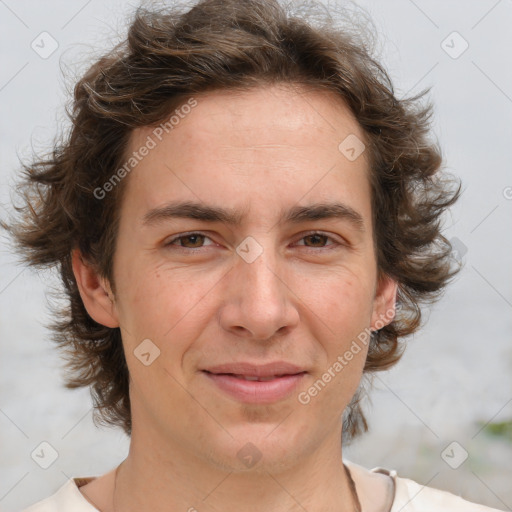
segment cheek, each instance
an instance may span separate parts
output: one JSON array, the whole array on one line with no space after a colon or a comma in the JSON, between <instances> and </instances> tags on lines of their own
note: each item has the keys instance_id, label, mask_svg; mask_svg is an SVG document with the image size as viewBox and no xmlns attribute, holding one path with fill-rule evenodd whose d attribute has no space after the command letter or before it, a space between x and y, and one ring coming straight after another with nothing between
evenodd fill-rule
<instances>
[{"instance_id":1,"label":"cheek","mask_svg":"<svg viewBox=\"0 0 512 512\"><path fill-rule=\"evenodd\" d=\"M319 374L314 376L302 397L303 402L310 399L312 407L316 409L318 415L329 417L334 421L339 420L339 413L345 409L359 386L362 376L368 348L369 337L365 340L357 337L362 332L358 329L352 330L353 335L348 334L350 329L348 328L337 337L331 338L329 345L324 347L326 351L326 363L319 369Z\"/></svg>"},{"instance_id":2,"label":"cheek","mask_svg":"<svg viewBox=\"0 0 512 512\"><path fill-rule=\"evenodd\" d=\"M180 340L192 339L203 328L203 324L208 318L209 297L208 292L220 278L216 275L196 274L184 269L175 267L171 268L161 265L157 267L139 267L139 270L129 272L133 279L125 281L123 290L119 293L122 298L121 310L122 322L134 344L146 338L152 339L162 351L171 348L176 352L179 348Z\"/></svg>"},{"instance_id":3,"label":"cheek","mask_svg":"<svg viewBox=\"0 0 512 512\"><path fill-rule=\"evenodd\" d=\"M325 394L325 399L338 405L351 397L359 384L367 354L370 336L369 332L372 310L372 289L369 283L364 282L355 275L346 273L341 273L323 282L323 286L312 295L311 308L312 313L311 320L314 325L312 334L323 347L324 355L319 386L324 385L330 389Z\"/></svg>"},{"instance_id":4,"label":"cheek","mask_svg":"<svg viewBox=\"0 0 512 512\"><path fill-rule=\"evenodd\" d=\"M302 294L304 301L325 325L335 339L347 339L347 336L355 335L370 323L372 308L372 288L370 283L360 277L365 275L362 271L358 272L345 269L330 269L328 273L322 276L318 276L314 279L306 279L302 281Z\"/></svg>"}]
</instances>

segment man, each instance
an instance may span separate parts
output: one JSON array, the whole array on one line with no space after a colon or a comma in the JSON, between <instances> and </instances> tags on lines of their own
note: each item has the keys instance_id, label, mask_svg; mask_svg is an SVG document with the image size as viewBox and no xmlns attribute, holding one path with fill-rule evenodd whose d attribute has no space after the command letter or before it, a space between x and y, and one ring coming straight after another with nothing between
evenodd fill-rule
<instances>
[{"instance_id":1,"label":"man","mask_svg":"<svg viewBox=\"0 0 512 512\"><path fill-rule=\"evenodd\" d=\"M100 478L74 479L28 511L83 510L113 512L138 510L307 511L490 510L448 493L427 488L381 468L369 470L342 459L342 445L368 428L358 403L365 376L396 364L404 350L398 339L417 330L420 318L418 304L436 296L455 273L450 267L450 246L440 233L437 219L458 197L439 176L440 154L427 140L429 110L415 110L415 99L397 101L386 74L359 44L331 26L314 27L270 0L245 2L205 0L188 11L137 12L126 43L96 63L76 86L72 135L51 160L36 162L24 185L33 213L11 229L22 247L30 250L30 264L59 264L70 302L69 318L56 327L56 339L71 351L74 376L68 387L90 385L101 417L130 434L130 454L119 466ZM35 186L45 189L39 201L29 195Z\"/></svg>"}]
</instances>

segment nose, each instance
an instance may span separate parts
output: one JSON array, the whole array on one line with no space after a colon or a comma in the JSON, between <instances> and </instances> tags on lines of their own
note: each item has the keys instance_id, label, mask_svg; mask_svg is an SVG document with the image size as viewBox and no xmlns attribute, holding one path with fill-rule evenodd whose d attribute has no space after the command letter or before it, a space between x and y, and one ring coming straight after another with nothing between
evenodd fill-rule
<instances>
[{"instance_id":1,"label":"nose","mask_svg":"<svg viewBox=\"0 0 512 512\"><path fill-rule=\"evenodd\" d=\"M232 269L226 276L224 291L226 299L220 311L220 321L222 328L240 337L262 341L268 340L274 337L290 333L299 323L299 313L296 306L298 299L293 290L290 273L285 271L284 264L278 264L270 249L265 249L254 261L249 262L238 256Z\"/></svg>"}]
</instances>

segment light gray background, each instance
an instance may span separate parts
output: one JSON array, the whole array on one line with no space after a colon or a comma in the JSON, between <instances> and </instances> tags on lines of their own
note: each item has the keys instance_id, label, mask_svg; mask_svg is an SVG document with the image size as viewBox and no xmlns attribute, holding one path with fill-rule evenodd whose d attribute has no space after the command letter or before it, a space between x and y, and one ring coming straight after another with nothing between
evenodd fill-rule
<instances>
[{"instance_id":1,"label":"light gray background","mask_svg":"<svg viewBox=\"0 0 512 512\"><path fill-rule=\"evenodd\" d=\"M434 130L443 147L446 168L464 181L464 195L445 222L447 238L456 237L466 246L465 267L440 302L425 315L425 330L410 339L408 349L398 367L377 377L371 403L366 404L371 431L344 451L344 457L370 468L381 466L398 470L398 474L503 510L512 510L512 437L489 435L483 424L512 420L512 291L511 287L512 225L512 61L512 0L454 1L399 0L379 1L357 1L372 14L380 35L382 59L393 78L399 98L433 84L431 97L436 107ZM62 387L60 360L43 325L49 319L45 296L53 274L22 269L2 236L0 258L0 510L15 511L52 493L70 477L100 475L117 465L127 454L128 440L121 431L95 428L91 420L92 405L88 390L68 391ZM10 207L9 193L19 168L18 156L29 156L31 143L37 149L47 147L64 117L63 105L67 99L60 66L74 72L83 68L88 58L123 34L125 16L136 3L116 1L28 1L0 0L1 65L0 70L0 216ZM45 440L58 451L58 459L45 471L32 460L31 453ZM43 30L49 32L60 46L48 59L42 59L30 46ZM454 441L459 444L447 453L456 459L468 452L468 459L455 470L442 459L442 451ZM452 58L464 42L451 33L455 30L470 44L459 58ZM443 43L451 47L452 57L443 48Z\"/></svg>"}]
</instances>

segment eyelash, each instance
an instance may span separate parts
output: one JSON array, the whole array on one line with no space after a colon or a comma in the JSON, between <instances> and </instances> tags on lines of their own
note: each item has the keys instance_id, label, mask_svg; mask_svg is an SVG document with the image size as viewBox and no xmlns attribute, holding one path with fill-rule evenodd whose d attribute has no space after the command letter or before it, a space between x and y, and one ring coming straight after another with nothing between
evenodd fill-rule
<instances>
[{"instance_id":1,"label":"eyelash","mask_svg":"<svg viewBox=\"0 0 512 512\"><path fill-rule=\"evenodd\" d=\"M171 247L175 250L187 252L194 251L192 252L197 252L205 247L190 248L174 245L175 242L195 235L199 235L209 239L213 242L209 236L204 233L198 231L196 232L192 232L184 233L174 237L163 245L167 248ZM324 237L333 242L330 246L322 247L312 247L302 246L315 252L322 251L330 251L347 245L341 242L326 233L319 231L312 231L303 235L299 240L302 240L307 237L315 235L319 235Z\"/></svg>"}]
</instances>

